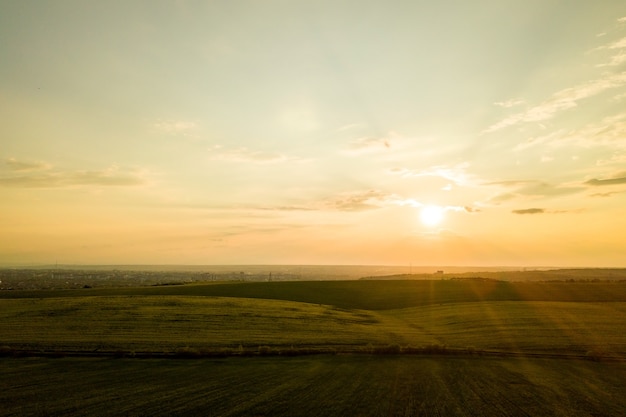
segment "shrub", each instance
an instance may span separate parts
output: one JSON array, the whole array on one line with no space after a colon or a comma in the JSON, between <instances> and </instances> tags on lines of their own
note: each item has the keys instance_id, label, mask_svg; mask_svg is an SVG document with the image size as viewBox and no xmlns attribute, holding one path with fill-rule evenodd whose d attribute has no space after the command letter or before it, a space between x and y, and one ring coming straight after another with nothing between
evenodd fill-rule
<instances>
[{"instance_id":1,"label":"shrub","mask_svg":"<svg viewBox=\"0 0 626 417\"><path fill-rule=\"evenodd\" d=\"M392 345L382 346L378 346L374 348L373 352L374 354L383 355L396 355L401 353L401 347L397 344L390 344Z\"/></svg>"},{"instance_id":2,"label":"shrub","mask_svg":"<svg viewBox=\"0 0 626 417\"><path fill-rule=\"evenodd\" d=\"M9 346L0 346L0 357L12 356L16 353L14 349L13 349Z\"/></svg>"},{"instance_id":3,"label":"shrub","mask_svg":"<svg viewBox=\"0 0 626 417\"><path fill-rule=\"evenodd\" d=\"M272 353L272 349L268 346L259 346L259 347L258 351L260 355L265 356L269 355Z\"/></svg>"},{"instance_id":4,"label":"shrub","mask_svg":"<svg viewBox=\"0 0 626 417\"><path fill-rule=\"evenodd\" d=\"M201 356L201 354L197 349L191 348L187 346L187 347L180 348L176 350L175 354L177 357L184 358L197 358Z\"/></svg>"}]
</instances>

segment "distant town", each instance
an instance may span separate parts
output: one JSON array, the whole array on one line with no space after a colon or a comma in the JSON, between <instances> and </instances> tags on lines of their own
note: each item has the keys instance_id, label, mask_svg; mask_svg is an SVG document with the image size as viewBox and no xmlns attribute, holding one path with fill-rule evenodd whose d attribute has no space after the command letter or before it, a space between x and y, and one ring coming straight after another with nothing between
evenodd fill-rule
<instances>
[{"instance_id":1,"label":"distant town","mask_svg":"<svg viewBox=\"0 0 626 417\"><path fill-rule=\"evenodd\" d=\"M361 280L452 279L482 279L512 281L621 281L626 280L626 269L596 268L570 269L543 268L471 267L446 267L380 266L333 266L313 265L303 266L281 265L199 266L69 266L65 265L25 268L0 268L0 290L27 290L78 289L192 284L200 282L225 281L254 282L330 280Z\"/></svg>"}]
</instances>

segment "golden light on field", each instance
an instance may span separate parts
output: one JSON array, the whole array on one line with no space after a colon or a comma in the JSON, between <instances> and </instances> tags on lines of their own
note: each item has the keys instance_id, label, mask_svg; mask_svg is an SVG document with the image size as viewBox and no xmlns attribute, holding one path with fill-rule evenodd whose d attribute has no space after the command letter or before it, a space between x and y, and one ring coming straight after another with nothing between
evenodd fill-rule
<instances>
[{"instance_id":1,"label":"golden light on field","mask_svg":"<svg viewBox=\"0 0 626 417\"><path fill-rule=\"evenodd\" d=\"M442 207L435 205L429 205L422 208L420 212L420 219L422 223L426 226L430 227L434 227L440 224L444 219L444 210Z\"/></svg>"}]
</instances>

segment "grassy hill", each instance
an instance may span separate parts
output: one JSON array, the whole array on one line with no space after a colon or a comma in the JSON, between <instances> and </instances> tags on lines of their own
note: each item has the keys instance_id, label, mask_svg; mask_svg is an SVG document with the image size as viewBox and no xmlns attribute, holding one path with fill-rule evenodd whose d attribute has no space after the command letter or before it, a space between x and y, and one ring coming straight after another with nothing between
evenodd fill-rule
<instances>
[{"instance_id":1,"label":"grassy hill","mask_svg":"<svg viewBox=\"0 0 626 417\"><path fill-rule=\"evenodd\" d=\"M510 282L491 280L459 279L457 280L416 280L310 281L270 282L232 282L124 288L103 288L67 290L0 291L0 298L30 298L112 296L158 296L162 295L191 296L210 296L280 300L329 305L349 309L383 310L404 308L430 304L484 301L547 301L602 302L626 301L626 282Z\"/></svg>"},{"instance_id":2,"label":"grassy hill","mask_svg":"<svg viewBox=\"0 0 626 417\"><path fill-rule=\"evenodd\" d=\"M517 283L478 279L438 281L372 281L235 283L45 291L0 291L0 357L0 415L189 416L346 416L479 416L580 416L625 414L626 346L626 282L583 282ZM322 352L340 354L288 357L297 354ZM25 352L30 356L82 356L86 357L18 357Z\"/></svg>"},{"instance_id":3,"label":"grassy hill","mask_svg":"<svg viewBox=\"0 0 626 417\"><path fill-rule=\"evenodd\" d=\"M107 289L18 292L5 292L0 299L0 344L5 350L112 351L137 351L170 352L187 348L202 352L214 352L224 349L257 350L260 345L277 350L289 348L328 348L340 351L368 350L368 346L396 345L401 347L444 346L461 349L495 350L505 352L585 354L592 351L598 354L626 357L626 283L516 283L487 280L461 280L457 281L378 281L237 283Z\"/></svg>"}]
</instances>

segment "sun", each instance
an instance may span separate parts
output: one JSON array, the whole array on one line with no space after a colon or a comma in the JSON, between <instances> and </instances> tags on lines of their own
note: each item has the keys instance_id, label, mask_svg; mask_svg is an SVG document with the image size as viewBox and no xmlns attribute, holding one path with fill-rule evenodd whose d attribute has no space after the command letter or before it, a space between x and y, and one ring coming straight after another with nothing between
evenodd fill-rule
<instances>
[{"instance_id":1,"label":"sun","mask_svg":"<svg viewBox=\"0 0 626 417\"><path fill-rule=\"evenodd\" d=\"M421 208L420 215L420 220L425 226L432 227L439 225L442 221L444 217L444 210L442 207L434 205L429 205Z\"/></svg>"}]
</instances>

